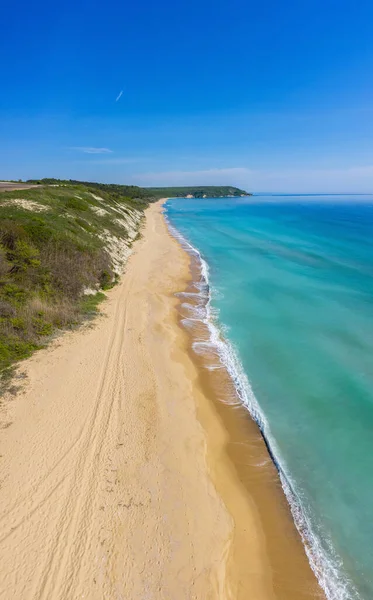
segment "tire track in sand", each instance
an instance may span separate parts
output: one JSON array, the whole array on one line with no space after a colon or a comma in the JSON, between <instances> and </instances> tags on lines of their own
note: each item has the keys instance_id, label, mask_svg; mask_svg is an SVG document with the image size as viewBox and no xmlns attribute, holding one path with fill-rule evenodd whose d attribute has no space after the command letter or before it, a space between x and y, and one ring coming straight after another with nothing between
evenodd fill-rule
<instances>
[{"instance_id":1,"label":"tire track in sand","mask_svg":"<svg viewBox=\"0 0 373 600\"><path fill-rule=\"evenodd\" d=\"M65 500L62 504L59 520L48 549L48 558L37 575L31 597L40 600L50 597L53 592L59 591L58 597L64 599L73 597L73 589L78 584L79 573L86 546L89 542L90 525L93 515L97 490L103 476L103 470L100 470L101 454L104 443L108 444L112 438L113 432L108 432L114 405L118 400L118 391L124 384L120 376L121 350L126 327L126 314L125 305L122 301L132 283L128 281L122 292L116 301L115 316L107 349L99 379L98 387L91 417L87 425L64 496Z\"/></svg>"}]
</instances>

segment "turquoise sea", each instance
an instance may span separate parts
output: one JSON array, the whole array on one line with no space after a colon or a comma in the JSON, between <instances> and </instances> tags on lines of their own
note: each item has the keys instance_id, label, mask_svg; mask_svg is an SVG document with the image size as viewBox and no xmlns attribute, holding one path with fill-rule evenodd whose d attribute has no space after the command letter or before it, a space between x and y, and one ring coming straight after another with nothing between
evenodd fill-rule
<instances>
[{"instance_id":1,"label":"turquoise sea","mask_svg":"<svg viewBox=\"0 0 373 600\"><path fill-rule=\"evenodd\" d=\"M200 255L202 275L209 285L210 308L204 316L211 321L211 343L216 345L236 382L238 393L258 422L274 456L298 528L304 540L310 561L329 600L373 600L373 207L373 196L258 196L252 198L200 199L172 199L166 203L166 214L173 231L183 236Z\"/></svg>"}]
</instances>

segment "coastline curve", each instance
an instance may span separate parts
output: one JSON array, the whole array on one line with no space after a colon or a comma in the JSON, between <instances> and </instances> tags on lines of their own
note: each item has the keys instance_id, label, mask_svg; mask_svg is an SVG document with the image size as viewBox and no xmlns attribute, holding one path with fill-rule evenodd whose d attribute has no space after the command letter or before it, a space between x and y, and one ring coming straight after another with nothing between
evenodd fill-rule
<instances>
[{"instance_id":1,"label":"coastline curve","mask_svg":"<svg viewBox=\"0 0 373 600\"><path fill-rule=\"evenodd\" d=\"M292 480L277 444L271 433L270 426L254 394L249 380L240 360L238 351L233 344L224 334L224 325L219 322L216 308L212 306L213 296L209 273L209 265L201 253L172 223L167 214L167 206L163 204L163 215L170 233L198 266L199 280L193 282L199 290L202 302L191 318L190 314L182 319L187 327L190 321L202 322L209 331L209 340L195 340L192 346L195 353L200 353L209 348L214 352L233 383L236 395L235 401L244 406L258 427L269 455L277 471L283 493L289 506L294 524L301 539L311 568L328 600L360 600L351 582L344 576L341 559L335 553L331 541L324 538L323 542L327 547L327 552L315 531L305 503L297 492L295 482Z\"/></svg>"}]
</instances>

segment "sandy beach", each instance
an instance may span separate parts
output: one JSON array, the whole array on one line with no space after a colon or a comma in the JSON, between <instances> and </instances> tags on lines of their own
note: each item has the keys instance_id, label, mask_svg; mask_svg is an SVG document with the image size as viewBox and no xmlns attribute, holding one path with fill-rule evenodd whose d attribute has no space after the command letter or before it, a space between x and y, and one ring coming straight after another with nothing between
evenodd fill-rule
<instances>
[{"instance_id":1,"label":"sandy beach","mask_svg":"<svg viewBox=\"0 0 373 600\"><path fill-rule=\"evenodd\" d=\"M190 257L167 231L160 202L148 208L142 239L137 242L120 284L109 293L98 319L78 331L68 333L21 365L22 390L1 403L0 466L0 598L19 600L126 599L213 600L301 600L323 598L296 531L275 470L257 428L243 409L221 402L216 390L233 395L226 373L209 374L191 352L191 338L180 325L179 302L175 294L192 285Z\"/></svg>"}]
</instances>

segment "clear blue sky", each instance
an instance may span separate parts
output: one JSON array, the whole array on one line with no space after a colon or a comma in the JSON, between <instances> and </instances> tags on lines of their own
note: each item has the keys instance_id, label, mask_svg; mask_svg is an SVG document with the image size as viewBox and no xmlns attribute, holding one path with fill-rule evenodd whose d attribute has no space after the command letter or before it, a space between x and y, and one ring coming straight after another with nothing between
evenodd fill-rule
<instances>
[{"instance_id":1,"label":"clear blue sky","mask_svg":"<svg viewBox=\"0 0 373 600\"><path fill-rule=\"evenodd\" d=\"M308 0L251 0L121 1L35 2L8 2L2 5L0 111L0 179L50 176L144 185L235 184L253 191L373 192L373 2L365 0L352 1Z\"/></svg>"}]
</instances>

